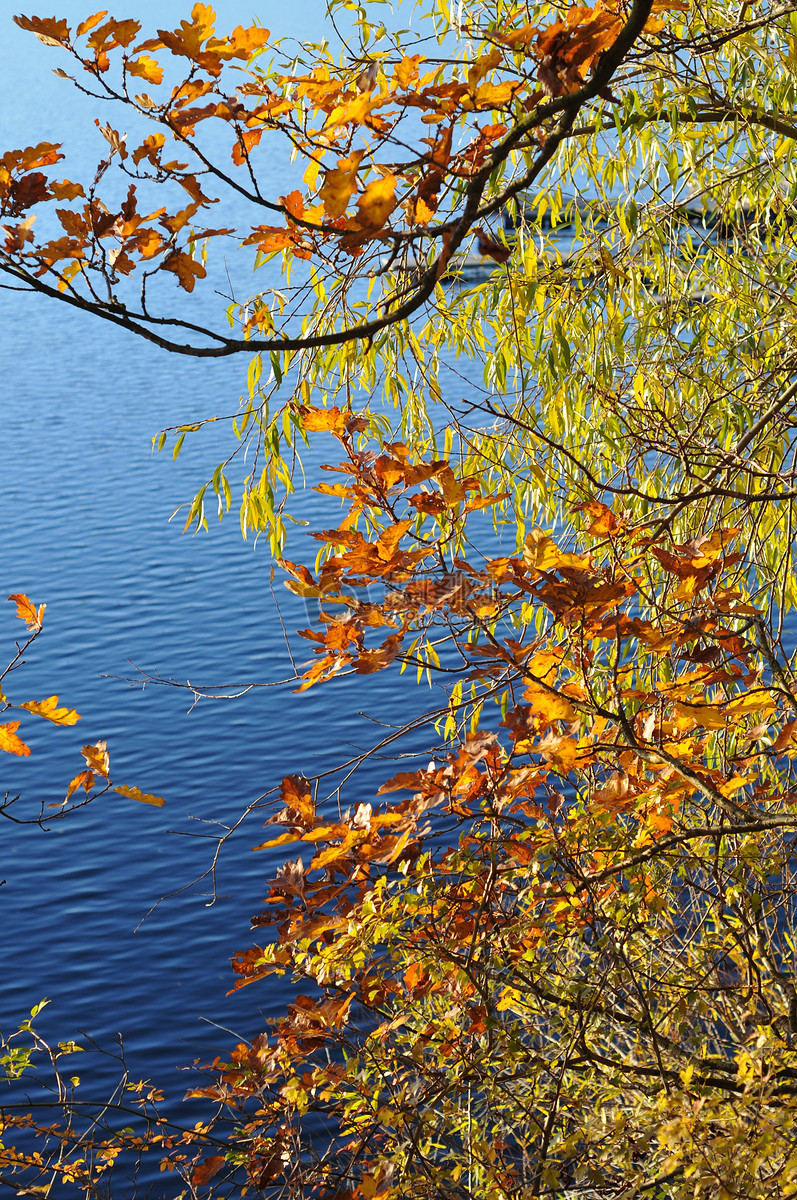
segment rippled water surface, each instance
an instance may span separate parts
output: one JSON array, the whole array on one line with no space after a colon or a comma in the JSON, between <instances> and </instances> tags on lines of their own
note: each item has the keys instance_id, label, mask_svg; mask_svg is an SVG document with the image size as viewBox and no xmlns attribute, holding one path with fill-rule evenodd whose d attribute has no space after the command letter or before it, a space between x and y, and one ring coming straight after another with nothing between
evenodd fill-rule
<instances>
[{"instance_id":1,"label":"rippled water surface","mask_svg":"<svg viewBox=\"0 0 797 1200\"><path fill-rule=\"evenodd\" d=\"M186 693L172 688L132 688L119 678L142 668L201 683L276 682L290 673L290 663L269 580L268 548L242 541L235 516L199 537L181 536L182 520L168 521L220 461L226 433L208 431L189 439L178 463L151 453L151 437L164 425L234 410L245 380L246 363L206 363L175 357L50 301L0 291L2 596L19 590L48 605L45 632L6 689L12 698L40 698L55 692L84 716L74 730L26 721L32 756L22 761L3 755L0 789L20 793L28 802L57 801L81 764L80 744L107 738L115 777L167 797L162 811L109 795L48 832L3 824L0 904L3 962L0 1029L8 1031L45 995L52 1002L38 1022L45 1035L62 1039L82 1029L105 1046L121 1030L134 1076L154 1078L174 1096L186 1087L174 1069L227 1048L232 1039L210 1021L250 1038L286 1000L278 985L253 987L229 998L231 954L254 941L247 927L276 861L250 850L262 837L259 818L251 820L232 838L220 862L217 902L208 908L207 881L165 900L142 922L159 897L187 886L209 863L213 821L228 822L287 772L313 773L378 740L380 731L360 713L393 722L429 706L431 698L391 675L343 681L297 696L287 687L256 688L235 702L190 704ZM80 155L88 155L87 107L49 74L57 55L5 24L7 38L2 116L3 147L62 137L67 126ZM301 37L321 34L323 6L315 0L254 10L274 29L278 14ZM187 14L184 4L132 0L128 8L151 27ZM337 519L329 501L308 490L295 507L314 529ZM368 799L391 768L379 760L364 767L348 799ZM306 614L276 579L275 586L287 630L307 624ZM4 598L0 604L0 648L8 648L22 628ZM249 19L252 6L238 1L219 4L225 26ZM311 561L317 545L298 529L288 556ZM322 437L308 464L308 485L333 443ZM86 16L86 6L63 2L55 7L70 18ZM106 1085L115 1071L96 1067L93 1085Z\"/></svg>"}]
</instances>

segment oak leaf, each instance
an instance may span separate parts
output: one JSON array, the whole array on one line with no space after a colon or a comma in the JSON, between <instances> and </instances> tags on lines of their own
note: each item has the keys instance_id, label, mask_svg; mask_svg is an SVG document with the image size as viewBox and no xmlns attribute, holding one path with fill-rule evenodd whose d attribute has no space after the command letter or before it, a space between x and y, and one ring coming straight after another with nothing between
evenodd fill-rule
<instances>
[{"instance_id":1,"label":"oak leaf","mask_svg":"<svg viewBox=\"0 0 797 1200\"><path fill-rule=\"evenodd\" d=\"M280 790L280 802L289 809L295 812L306 822L312 821L315 816L315 806L312 796L312 787L310 781L298 775L288 775L282 779Z\"/></svg>"},{"instance_id":2,"label":"oak leaf","mask_svg":"<svg viewBox=\"0 0 797 1200\"><path fill-rule=\"evenodd\" d=\"M156 60L144 55L134 61L127 64L127 69L128 73L134 76L142 78L151 83L157 85L161 83L163 79L163 68Z\"/></svg>"},{"instance_id":3,"label":"oak leaf","mask_svg":"<svg viewBox=\"0 0 797 1200\"><path fill-rule=\"evenodd\" d=\"M189 255L178 251L172 251L162 264L162 268L177 275L179 285L189 293L193 291L196 279L202 279L206 277L206 268Z\"/></svg>"},{"instance_id":4,"label":"oak leaf","mask_svg":"<svg viewBox=\"0 0 797 1200\"><path fill-rule=\"evenodd\" d=\"M58 696L54 695L40 702L23 702L17 706L46 719L59 726L72 726L81 718L76 710L65 707L58 707Z\"/></svg>"},{"instance_id":5,"label":"oak leaf","mask_svg":"<svg viewBox=\"0 0 797 1200\"><path fill-rule=\"evenodd\" d=\"M46 45L55 46L63 45L68 39L70 31L66 20L53 18L28 17L22 15L12 17L14 21L22 30L33 32L38 39Z\"/></svg>"},{"instance_id":6,"label":"oak leaf","mask_svg":"<svg viewBox=\"0 0 797 1200\"><path fill-rule=\"evenodd\" d=\"M248 60L259 49L267 43L270 36L270 31L262 27L252 26L245 28L241 26L236 26L229 38L229 42L233 50L233 56L242 59Z\"/></svg>"},{"instance_id":7,"label":"oak leaf","mask_svg":"<svg viewBox=\"0 0 797 1200\"><path fill-rule=\"evenodd\" d=\"M420 55L416 55L410 56L404 55L400 61L396 66L394 72L394 78L399 87L405 90L410 90L418 78L419 73L418 68L419 63L424 60L424 56Z\"/></svg>"},{"instance_id":8,"label":"oak leaf","mask_svg":"<svg viewBox=\"0 0 797 1200\"><path fill-rule=\"evenodd\" d=\"M30 756L30 749L16 733L21 723L20 721L14 721L0 725L0 750L19 756Z\"/></svg>"},{"instance_id":9,"label":"oak leaf","mask_svg":"<svg viewBox=\"0 0 797 1200\"><path fill-rule=\"evenodd\" d=\"M16 603L17 607L16 615L26 623L29 630L36 633L42 628L43 616L46 607L45 603L36 607L25 594L15 593L8 596L9 601Z\"/></svg>"},{"instance_id":10,"label":"oak leaf","mask_svg":"<svg viewBox=\"0 0 797 1200\"><path fill-rule=\"evenodd\" d=\"M300 406L298 411L301 416L303 428L309 432L329 432L335 434L345 433L351 413L336 406L328 408L316 408L309 406Z\"/></svg>"},{"instance_id":11,"label":"oak leaf","mask_svg":"<svg viewBox=\"0 0 797 1200\"><path fill-rule=\"evenodd\" d=\"M194 1186L202 1186L208 1183L218 1172L226 1161L225 1156L221 1155L213 1155L204 1160L193 1169L191 1181Z\"/></svg>"},{"instance_id":12,"label":"oak leaf","mask_svg":"<svg viewBox=\"0 0 797 1200\"><path fill-rule=\"evenodd\" d=\"M619 523L609 507L596 500L579 503L573 507L573 512L584 512L592 520L587 531L592 536L600 536L616 532L619 527Z\"/></svg>"},{"instance_id":13,"label":"oak leaf","mask_svg":"<svg viewBox=\"0 0 797 1200\"><path fill-rule=\"evenodd\" d=\"M101 10L78 24L76 31L76 36L82 36L91 31L107 14L108 10Z\"/></svg>"},{"instance_id":14,"label":"oak leaf","mask_svg":"<svg viewBox=\"0 0 797 1200\"><path fill-rule=\"evenodd\" d=\"M157 795L143 792L137 786L117 785L112 789L123 796L144 803L158 807L163 807L165 803L164 798Z\"/></svg>"},{"instance_id":15,"label":"oak leaf","mask_svg":"<svg viewBox=\"0 0 797 1200\"><path fill-rule=\"evenodd\" d=\"M302 194L298 189L289 193L285 196L281 197L281 202L289 214L297 219L301 219L304 215L305 208Z\"/></svg>"},{"instance_id":16,"label":"oak leaf","mask_svg":"<svg viewBox=\"0 0 797 1200\"><path fill-rule=\"evenodd\" d=\"M86 794L95 786L96 780L95 776L91 770L86 769L74 777L67 788L66 799L68 800L77 789L82 786Z\"/></svg>"},{"instance_id":17,"label":"oak leaf","mask_svg":"<svg viewBox=\"0 0 797 1200\"><path fill-rule=\"evenodd\" d=\"M109 773L109 755L107 751L107 745L104 740L100 740L96 744L83 746L81 752L87 763L89 769L107 780Z\"/></svg>"}]
</instances>

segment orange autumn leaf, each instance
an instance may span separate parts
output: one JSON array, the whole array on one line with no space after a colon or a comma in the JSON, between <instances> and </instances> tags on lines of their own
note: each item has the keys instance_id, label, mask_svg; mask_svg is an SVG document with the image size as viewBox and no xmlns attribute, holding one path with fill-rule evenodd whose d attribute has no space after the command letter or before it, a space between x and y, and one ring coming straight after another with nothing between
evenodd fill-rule
<instances>
[{"instance_id":1,"label":"orange autumn leaf","mask_svg":"<svg viewBox=\"0 0 797 1200\"><path fill-rule=\"evenodd\" d=\"M9 601L16 603L17 607L16 615L27 624L28 629L33 632L37 632L42 628L43 616L46 607L45 603L36 607L30 599L24 593L15 593L8 596Z\"/></svg>"},{"instance_id":2,"label":"orange autumn leaf","mask_svg":"<svg viewBox=\"0 0 797 1200\"><path fill-rule=\"evenodd\" d=\"M68 40L70 31L66 20L53 18L28 17L22 15L12 17L14 21L22 30L33 32L38 39L46 45L57 46L61 45Z\"/></svg>"},{"instance_id":3,"label":"orange autumn leaf","mask_svg":"<svg viewBox=\"0 0 797 1200\"><path fill-rule=\"evenodd\" d=\"M281 202L289 214L297 219L301 219L304 215L305 208L302 193L298 190L294 190L281 198Z\"/></svg>"},{"instance_id":4,"label":"orange autumn leaf","mask_svg":"<svg viewBox=\"0 0 797 1200\"><path fill-rule=\"evenodd\" d=\"M50 191L57 200L72 200L86 195L82 185L73 183L67 179L60 183L53 181L49 183Z\"/></svg>"},{"instance_id":5,"label":"orange autumn leaf","mask_svg":"<svg viewBox=\"0 0 797 1200\"><path fill-rule=\"evenodd\" d=\"M16 732L21 723L19 720L0 725L0 750L19 756L30 756L30 748L18 737Z\"/></svg>"},{"instance_id":6,"label":"orange autumn leaf","mask_svg":"<svg viewBox=\"0 0 797 1200\"><path fill-rule=\"evenodd\" d=\"M58 695L53 695L39 702L30 701L21 703L18 706L57 725L64 726L74 725L81 717L76 710L58 706Z\"/></svg>"},{"instance_id":7,"label":"orange autumn leaf","mask_svg":"<svg viewBox=\"0 0 797 1200\"><path fill-rule=\"evenodd\" d=\"M76 36L82 36L92 30L107 14L108 10L102 10L78 24L76 31Z\"/></svg>"},{"instance_id":8,"label":"orange autumn leaf","mask_svg":"<svg viewBox=\"0 0 797 1200\"><path fill-rule=\"evenodd\" d=\"M403 634L394 634L389 636L379 648L363 650L355 662L354 669L357 674L370 674L381 670L392 664L401 650L403 639Z\"/></svg>"},{"instance_id":9,"label":"orange autumn leaf","mask_svg":"<svg viewBox=\"0 0 797 1200\"><path fill-rule=\"evenodd\" d=\"M580 503L574 506L572 512L584 512L592 520L587 531L592 536L600 536L616 532L619 527L619 523L609 507L597 500Z\"/></svg>"},{"instance_id":10,"label":"orange autumn leaf","mask_svg":"<svg viewBox=\"0 0 797 1200\"><path fill-rule=\"evenodd\" d=\"M68 800L77 789L82 786L87 796L95 785L96 779L92 771L86 769L74 777L67 788L66 799Z\"/></svg>"},{"instance_id":11,"label":"orange autumn leaf","mask_svg":"<svg viewBox=\"0 0 797 1200\"><path fill-rule=\"evenodd\" d=\"M107 745L104 740L100 740L96 744L83 746L81 752L87 763L89 769L107 780L109 773L109 755L107 751Z\"/></svg>"},{"instance_id":12,"label":"orange autumn leaf","mask_svg":"<svg viewBox=\"0 0 797 1200\"><path fill-rule=\"evenodd\" d=\"M132 62L127 64L127 70L129 74L142 78L151 83L157 85L161 83L163 79L163 67L155 60L145 55L143 55Z\"/></svg>"},{"instance_id":13,"label":"orange autumn leaf","mask_svg":"<svg viewBox=\"0 0 797 1200\"><path fill-rule=\"evenodd\" d=\"M335 434L344 433L347 427L347 423L351 416L351 413L334 406L327 409L308 406L301 406L298 410L302 420L302 427L309 432L329 432Z\"/></svg>"},{"instance_id":14,"label":"orange autumn leaf","mask_svg":"<svg viewBox=\"0 0 797 1200\"><path fill-rule=\"evenodd\" d=\"M207 1184L218 1172L226 1161L224 1155L213 1155L203 1161L194 1168L191 1178L191 1182L195 1187Z\"/></svg>"},{"instance_id":15,"label":"orange autumn leaf","mask_svg":"<svg viewBox=\"0 0 797 1200\"><path fill-rule=\"evenodd\" d=\"M280 802L289 809L297 813L306 821L311 821L315 814L315 807L312 796L312 788L309 781L298 775L290 775L283 778L280 789Z\"/></svg>"},{"instance_id":16,"label":"orange autumn leaf","mask_svg":"<svg viewBox=\"0 0 797 1200\"><path fill-rule=\"evenodd\" d=\"M237 166L243 165L248 159L251 150L255 148L259 143L262 137L263 129L251 129L245 128L239 132L238 139L234 145L231 154L232 159Z\"/></svg>"},{"instance_id":17,"label":"orange autumn leaf","mask_svg":"<svg viewBox=\"0 0 797 1200\"><path fill-rule=\"evenodd\" d=\"M419 71L418 70L419 63L424 60L424 56L420 55L416 55L410 56L404 55L400 61L396 66L394 72L394 78L398 86L404 90L410 90L418 78Z\"/></svg>"},{"instance_id":18,"label":"orange autumn leaf","mask_svg":"<svg viewBox=\"0 0 797 1200\"><path fill-rule=\"evenodd\" d=\"M794 730L797 725L797 719L793 719L786 722L780 731L772 747L773 751L778 754L782 753L791 742Z\"/></svg>"},{"instance_id":19,"label":"orange autumn leaf","mask_svg":"<svg viewBox=\"0 0 797 1200\"><path fill-rule=\"evenodd\" d=\"M281 227L261 226L253 229L253 233L241 244L246 245L256 244L259 250L265 254L275 253L286 248L294 243L294 237L290 230Z\"/></svg>"},{"instance_id":20,"label":"orange autumn leaf","mask_svg":"<svg viewBox=\"0 0 797 1200\"><path fill-rule=\"evenodd\" d=\"M238 25L233 31L228 40L234 51L234 57L247 60L259 49L267 43L271 32L263 27L253 26L246 28Z\"/></svg>"},{"instance_id":21,"label":"orange autumn leaf","mask_svg":"<svg viewBox=\"0 0 797 1200\"><path fill-rule=\"evenodd\" d=\"M137 786L117 785L112 790L123 796L147 804L158 807L162 807L166 804L163 797L154 794L142 792Z\"/></svg>"}]
</instances>

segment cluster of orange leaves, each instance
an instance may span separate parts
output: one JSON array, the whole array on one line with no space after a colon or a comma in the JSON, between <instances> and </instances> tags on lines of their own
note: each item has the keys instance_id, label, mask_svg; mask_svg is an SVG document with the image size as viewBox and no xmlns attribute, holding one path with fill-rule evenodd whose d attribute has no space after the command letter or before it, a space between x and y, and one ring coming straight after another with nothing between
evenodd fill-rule
<instances>
[{"instance_id":1,"label":"cluster of orange leaves","mask_svg":"<svg viewBox=\"0 0 797 1200\"><path fill-rule=\"evenodd\" d=\"M478 568L461 559L434 579L422 569L437 547L401 548L403 539L419 540L417 519L396 519L400 499L417 514L460 516L467 510L468 481L457 481L447 462L410 462L404 446L386 446L378 457L356 454L344 429L337 433L350 459L339 468L354 478L349 484L321 488L352 502L340 528L317 536L342 552L327 558L315 579L306 568L288 564L290 590L349 607L342 618L320 614L324 632L304 631L321 648L301 687L309 687L351 665L360 673L387 667L398 655L403 634L430 614L460 625L459 653L470 662L467 680L487 689L504 689L517 698L503 719L508 749L491 733L473 735L439 765L397 775L378 791L412 790L412 798L379 812L363 802L345 817L332 820L317 812L310 782L294 775L283 779L279 810L268 822L286 830L256 847L259 851L298 842L313 850L307 866L299 856L277 871L265 913L255 924L278 924L279 952L271 959L258 947L238 957L236 968L245 983L286 965L293 950L345 927L350 884L366 885L376 867L410 865L421 853L420 822L433 808L464 821L475 821L486 804L492 816L521 813L530 819L530 829L501 838L502 854L519 865L530 863L539 847L539 826L552 826L563 803L563 788L586 784L592 817L632 813L639 826L638 845L669 833L687 799L702 793L727 802L754 777L755 754L739 756L737 774L730 780L704 760L712 733L754 719L749 745L775 720L779 705L770 688L759 684L753 645L730 626L754 612L722 578L742 557L729 549L737 531L727 528L666 550L640 530L630 530L606 505L594 500L577 506L586 519L585 536L610 549L599 556L563 550L551 536L535 529L526 537L522 553L488 559ZM496 633L502 617L530 604L544 606L555 619L559 638L519 640ZM655 563L663 567L661 619L634 614ZM393 590L382 604L343 595L343 584L378 580L390 572ZM401 612L401 629L375 650L362 649L365 629L395 623ZM794 753L794 720L784 722L774 742L775 753ZM350 525L367 511L376 536L369 541ZM607 652L630 664L608 683ZM408 490L425 482L429 507ZM640 662L646 661L652 682L642 688ZM467 636L476 626L486 637L478 642ZM378 517L391 522L377 530Z\"/></svg>"},{"instance_id":2,"label":"cluster of orange leaves","mask_svg":"<svg viewBox=\"0 0 797 1200\"><path fill-rule=\"evenodd\" d=\"M46 142L0 156L0 211L7 255L40 276L56 271L58 289L67 290L86 269L98 270L111 280L130 275L140 264L174 273L180 286L190 292L207 271L193 249L195 240L234 234L266 255L282 251L303 259L323 252L330 239L349 255L361 255L365 243L391 234L390 218L401 211L407 231L423 233L451 188L479 172L512 123L546 99L579 90L624 23L618 9L600 0L592 7L572 7L563 19L543 29L527 25L480 31L486 50L449 79L444 65L426 62L423 55L402 54L394 63L373 59L368 65L336 70L323 61L302 75L248 74L231 95L221 88L220 77L229 62L248 63L269 45L269 32L257 26L237 27L229 36L215 36L216 15L211 6L198 2L179 27L139 41L139 21L108 19L104 10L80 23L73 34L65 19L19 16L14 20L45 43L69 51L78 67L160 127L133 149L110 124L99 127L111 149L89 190L79 182L51 180L44 170L64 158L59 145ZM187 164L168 156L166 128L178 153L195 137L198 124L212 118L225 122L233 132L232 163L250 173L257 167L255 151L267 131L283 130L306 159L306 196L298 189L280 199L284 225L258 225L248 232L194 224L199 211L214 203ZM135 183L121 207L107 206L97 195L98 183L116 155L126 171L159 184L173 179L187 192L191 203L171 211L159 205L145 215L138 212ZM432 136L422 138L416 157L400 169L379 163L378 154L390 149L390 134L402 112L416 111ZM54 209L65 235L36 243L33 229L37 205L83 199L83 207ZM121 54L122 86L117 92L107 80L113 51ZM185 76L173 85L164 84L163 52ZM472 122L471 139L455 149L453 139L457 124ZM168 96L129 92L138 78L154 89L167 88ZM685 8L684 0L656 0L653 13ZM507 251L480 230L485 253ZM646 28L655 33L664 22L655 14Z\"/></svg>"},{"instance_id":3,"label":"cluster of orange leaves","mask_svg":"<svg viewBox=\"0 0 797 1200\"><path fill-rule=\"evenodd\" d=\"M420 515L426 510L409 491L422 483L445 502L431 511L452 521L464 508L469 490L461 480L446 500L441 475L450 464L410 461L403 447L386 446L380 456L356 456L347 443L344 415L330 413L328 424L310 413L310 425L335 429L348 454L349 483L326 489L352 502L338 535L322 534L325 544L347 547L326 561L317 579L291 565L292 587L336 598L342 581L354 576L378 579L387 560L398 577L383 619L392 620L393 605L463 623L459 650L470 658L470 679L480 686L505 688L515 699L501 722L506 738L485 730L463 737L458 747L420 769L401 771L378 789L376 800L401 790L409 796L395 804L363 802L332 818L317 807L317 785L297 774L283 778L276 812L265 822L282 830L253 848L263 852L291 844L307 850L278 868L254 926L273 930L273 939L238 954L233 963L241 988L277 972L323 987L332 963L346 964L356 953L359 921L379 919L384 878L435 880L426 908L413 907L405 950L397 959L377 948L323 996L299 995L273 1029L214 1065L217 1081L190 1094L233 1105L256 1099L247 1169L253 1187L287 1178L297 1153L291 1130L297 1095L346 1098L354 1084L333 1047L356 1045L363 1010L381 1019L367 1036L383 1043L398 1031L419 999L442 988L456 991L456 1017L420 1032L420 1043L435 1050L438 1062L477 1054L487 1015L475 985L444 983L427 964L460 962L476 938L507 937L503 879L552 858L561 869L529 877L518 957L551 938L577 933L632 883L652 910L662 902L647 880L646 861L678 844L690 805L713 802L737 812L742 801L780 802L758 782L756 741L774 725L773 753L796 756L795 719L782 720L778 695L760 683L754 647L735 627L753 612L724 578L741 558L729 548L737 531L726 529L666 549L597 500L578 505L596 552L574 553L540 530L531 532L519 554L489 559L480 568L458 561L459 587L434 590L419 575L428 554L400 548L418 521L394 520L371 541L341 542L355 517L368 513L372 526L396 516L399 498ZM556 620L557 638L520 640L497 633L499 615L520 605L544 605ZM736 730L742 747L731 775L711 763L711 740L716 730ZM378 1155L363 1168L364 1184L347 1196L392 1195ZM657 563L663 568L661 609L649 618L634 611ZM192 1182L203 1186L229 1163L218 1153L198 1164ZM327 634L357 618L359 607L354 601L349 616L326 623L325 654L334 656ZM612 843L600 834L620 821L628 824L629 838ZM461 829L457 848L441 848L439 830ZM478 643L464 636L476 625L486 637ZM619 672L610 667L611 656L630 665ZM351 662L350 646L343 646L340 661Z\"/></svg>"},{"instance_id":4,"label":"cluster of orange leaves","mask_svg":"<svg viewBox=\"0 0 797 1200\"><path fill-rule=\"evenodd\" d=\"M162 797L141 791L138 787L112 783L110 776L110 760L106 742L101 740L93 744L82 746L82 754L87 766L69 783L64 801L49 806L60 810L79 789L83 788L86 798L98 785L102 790L99 794L112 790L126 797L159 807L165 803ZM14 708L37 716L57 726L74 726L81 718L76 710L60 705L56 694L39 701L11 701L0 690L0 715ZM36 605L23 593L14 593L7 598L16 605L16 616L26 624L29 635L22 646L17 645L17 653L12 662L13 666L21 665L23 655L42 631L46 604ZM30 757L30 747L19 735L20 719L0 724L0 750L21 757Z\"/></svg>"}]
</instances>

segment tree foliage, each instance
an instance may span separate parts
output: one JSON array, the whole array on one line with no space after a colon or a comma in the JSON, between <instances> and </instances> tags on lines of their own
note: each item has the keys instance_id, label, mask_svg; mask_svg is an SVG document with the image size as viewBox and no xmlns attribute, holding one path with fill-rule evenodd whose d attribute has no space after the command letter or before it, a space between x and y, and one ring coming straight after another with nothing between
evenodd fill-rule
<instances>
[{"instance_id":1,"label":"tree foliage","mask_svg":"<svg viewBox=\"0 0 797 1200\"><path fill-rule=\"evenodd\" d=\"M349 22L339 42L285 46L257 25L217 36L213 10L199 3L180 27L143 37L138 22L94 15L73 30L58 18L15 18L67 58L79 87L124 109L141 134L99 125L107 147L92 181L55 178L62 147L48 142L0 158L4 269L10 286L44 293L184 355L250 355L246 392L231 423L231 455L208 480L221 516L232 505L231 464L249 450L240 514L244 531L266 532L294 593L314 602L319 619L300 633L314 653L296 683L302 691L342 675L407 670L441 685L446 702L427 718L440 742L426 767L402 771L366 797L347 766L340 809L301 770L283 780L258 851L292 847L253 923L263 940L234 957L238 987L286 975L302 989L282 1020L214 1064L190 1097L208 1104L207 1121L168 1136L148 1108L144 1132L120 1136L73 1119L70 1097L50 1156L0 1151L3 1172L38 1188L46 1177L100 1194L115 1159L153 1149L187 1193L338 1198L647 1195L668 1200L791 1197L797 1187L794 815L797 694L786 622L794 605L794 173L797 6L654 3L508 6L495 1L412 13L414 29L388 28L381 9L333 3L329 21ZM287 560L285 522L301 448L318 436L339 448L321 491L339 509L309 566ZM254 291L228 297L226 329L167 305L166 280L197 299L220 239L253 255ZM281 145L295 156L297 186L282 197L268 191L268 169ZM185 527L204 525L206 488L192 502ZM202 422L161 433L175 452Z\"/></svg>"}]
</instances>

